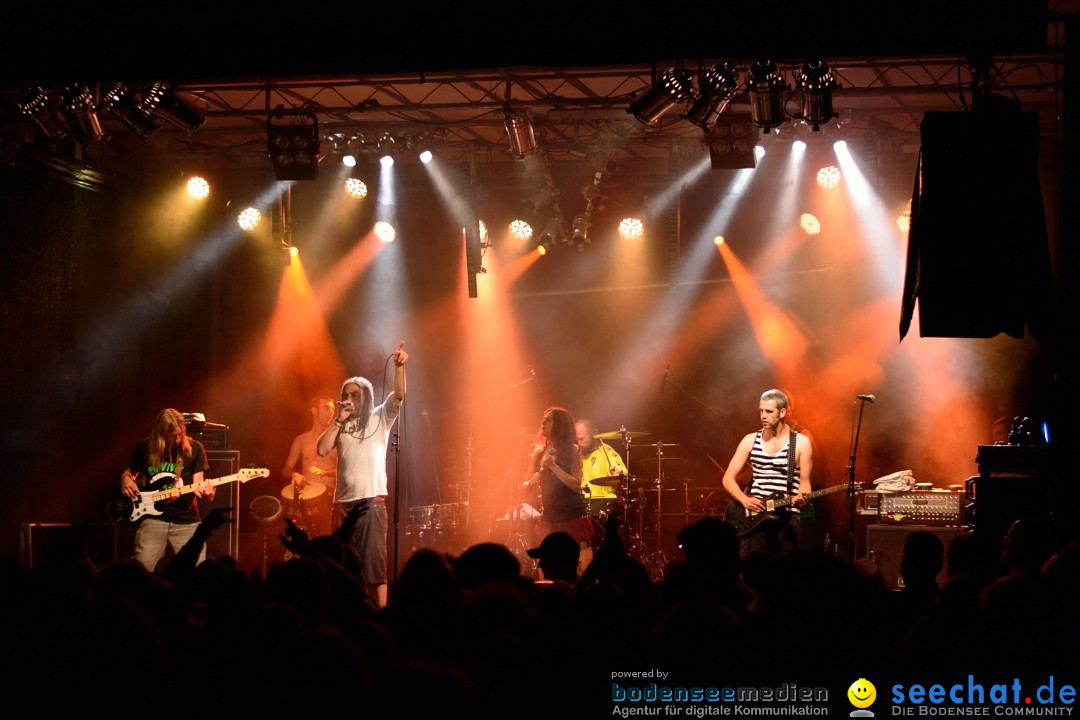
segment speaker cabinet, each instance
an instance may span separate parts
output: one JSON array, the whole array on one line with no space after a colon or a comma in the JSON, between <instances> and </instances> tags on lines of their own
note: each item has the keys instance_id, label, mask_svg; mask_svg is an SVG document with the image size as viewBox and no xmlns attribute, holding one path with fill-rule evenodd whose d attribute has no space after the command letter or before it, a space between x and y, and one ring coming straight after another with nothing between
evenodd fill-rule
<instances>
[{"instance_id":1,"label":"speaker cabinet","mask_svg":"<svg viewBox=\"0 0 1080 720\"><path fill-rule=\"evenodd\" d=\"M900 570L904 544L908 535L916 531L928 531L938 536L947 551L952 541L958 536L971 530L966 527L910 526L872 524L867 526L866 557L875 560L888 590L895 590L903 587ZM937 578L938 586L943 585L947 578L947 568L943 561L943 567Z\"/></svg>"},{"instance_id":2,"label":"speaker cabinet","mask_svg":"<svg viewBox=\"0 0 1080 720\"><path fill-rule=\"evenodd\" d=\"M206 552L208 559L227 555L235 560L239 560L239 547L240 527L245 515L241 506L241 482L232 482L217 486L214 500L209 502L204 500L199 501L200 515L205 518L208 512L215 508L232 508L233 512L229 515L234 521L214 531L207 543ZM239 471L239 451L206 450L209 468L205 475L209 480L235 474Z\"/></svg>"},{"instance_id":3,"label":"speaker cabinet","mask_svg":"<svg viewBox=\"0 0 1080 720\"><path fill-rule=\"evenodd\" d=\"M78 558L88 558L98 569L117 560L117 526L112 523L76 524L62 523L25 523L20 526L20 561L24 567L38 569L56 565Z\"/></svg>"}]
</instances>

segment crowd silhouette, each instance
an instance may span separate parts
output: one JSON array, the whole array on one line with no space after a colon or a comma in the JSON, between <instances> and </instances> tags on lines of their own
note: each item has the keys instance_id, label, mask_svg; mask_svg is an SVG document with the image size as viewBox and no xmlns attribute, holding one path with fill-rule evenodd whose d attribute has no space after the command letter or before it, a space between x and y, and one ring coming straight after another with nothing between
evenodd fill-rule
<instances>
[{"instance_id":1,"label":"crowd silhouette","mask_svg":"<svg viewBox=\"0 0 1080 720\"><path fill-rule=\"evenodd\" d=\"M907 536L901 565L905 588L889 592L871 559L849 564L820 553L760 553L742 558L733 529L718 518L705 517L679 532L680 555L657 583L623 547L617 514L610 518L603 544L579 575L566 538L550 537L531 553L548 576L525 576L518 558L504 545L480 542L456 556L428 548L413 552L394 581L388 606L379 610L364 591L356 550L343 540L355 513L334 534L312 537L285 518L279 539L292 556L261 572L243 572L228 555L195 564L204 540L230 519L218 508L207 515L198 533L159 575L130 560L97 566L75 545L34 569L7 561L0 576L3 635L12 666L3 683L40 709L145 709L156 714L189 713L204 707L250 712L299 711L352 706L367 712L466 713L468 718L541 717L553 712L610 715L612 672L661 667L677 683L777 685L782 682L816 683L832 677L932 677L939 681L979 674L1063 674L1079 634L1075 608L1080 600L1080 542L1053 548L1041 523L1019 519L1002 539L974 531L956 536L946 548L934 533L916 529ZM936 582L943 565L949 573L943 587Z\"/></svg>"}]
</instances>

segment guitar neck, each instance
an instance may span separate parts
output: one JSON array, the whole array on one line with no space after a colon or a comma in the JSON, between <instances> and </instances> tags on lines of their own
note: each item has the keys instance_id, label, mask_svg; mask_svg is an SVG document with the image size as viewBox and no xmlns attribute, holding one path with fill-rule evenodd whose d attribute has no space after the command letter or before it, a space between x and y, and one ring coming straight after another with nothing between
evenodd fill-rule
<instances>
[{"instance_id":1,"label":"guitar neck","mask_svg":"<svg viewBox=\"0 0 1080 720\"><path fill-rule=\"evenodd\" d=\"M805 498L810 499L847 489L848 485L844 484L830 487L808 493ZM774 508L779 508L792 504L795 496L788 496L774 503Z\"/></svg>"},{"instance_id":2,"label":"guitar neck","mask_svg":"<svg viewBox=\"0 0 1080 720\"><path fill-rule=\"evenodd\" d=\"M162 500L174 499L183 495L194 492L196 488L196 484L190 484L180 487L176 487L154 493L151 498L155 502ZM230 475L203 481L207 484L214 486L235 482L240 479L241 473Z\"/></svg>"}]
</instances>

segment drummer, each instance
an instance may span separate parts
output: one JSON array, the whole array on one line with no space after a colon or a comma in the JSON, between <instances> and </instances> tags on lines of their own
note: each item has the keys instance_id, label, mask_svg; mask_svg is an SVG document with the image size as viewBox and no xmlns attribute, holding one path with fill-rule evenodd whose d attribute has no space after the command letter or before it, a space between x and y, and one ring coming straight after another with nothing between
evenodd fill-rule
<instances>
[{"instance_id":1,"label":"drummer","mask_svg":"<svg viewBox=\"0 0 1080 720\"><path fill-rule=\"evenodd\" d=\"M311 399L309 411L312 417L312 423L310 429L294 438L287 458L281 472L283 477L291 483L283 494L290 499L297 497L319 499L319 509L313 513L309 510L308 522L316 534L327 534L331 531L329 505L334 495L336 484L337 450L333 449L326 457L320 457L316 450L316 444L319 437L334 418L336 410L333 398L327 395L319 395Z\"/></svg>"},{"instance_id":2,"label":"drummer","mask_svg":"<svg viewBox=\"0 0 1080 720\"><path fill-rule=\"evenodd\" d=\"M616 450L597 437L597 430L593 422L587 418L581 418L575 424L576 436L583 460L583 491L589 500L590 514L597 515L607 510L608 506L619 497L619 489L627 473L626 465Z\"/></svg>"}]
</instances>

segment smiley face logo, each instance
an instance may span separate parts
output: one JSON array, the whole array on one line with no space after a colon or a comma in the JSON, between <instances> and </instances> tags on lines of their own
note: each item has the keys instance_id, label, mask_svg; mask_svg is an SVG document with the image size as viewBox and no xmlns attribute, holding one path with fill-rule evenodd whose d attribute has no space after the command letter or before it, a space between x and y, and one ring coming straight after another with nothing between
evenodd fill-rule
<instances>
[{"instance_id":1,"label":"smiley face logo","mask_svg":"<svg viewBox=\"0 0 1080 720\"><path fill-rule=\"evenodd\" d=\"M872 683L864 678L860 678L853 683L848 689L847 694L849 700L854 707L861 709L866 708L873 704L876 698L876 688Z\"/></svg>"}]
</instances>

